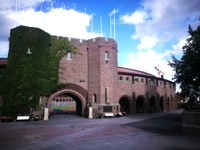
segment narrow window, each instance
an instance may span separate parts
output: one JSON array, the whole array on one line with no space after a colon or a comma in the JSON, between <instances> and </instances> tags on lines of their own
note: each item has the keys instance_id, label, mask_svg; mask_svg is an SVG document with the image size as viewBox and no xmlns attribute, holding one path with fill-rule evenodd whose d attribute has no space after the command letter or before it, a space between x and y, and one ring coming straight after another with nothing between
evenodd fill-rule
<instances>
[{"instance_id":1,"label":"narrow window","mask_svg":"<svg viewBox=\"0 0 200 150\"><path fill-rule=\"evenodd\" d=\"M132 76L132 84L136 83L135 82L134 76Z\"/></svg>"},{"instance_id":2,"label":"narrow window","mask_svg":"<svg viewBox=\"0 0 200 150\"><path fill-rule=\"evenodd\" d=\"M109 87L106 87L105 90L105 102L107 105L110 101L109 100Z\"/></svg>"},{"instance_id":3,"label":"narrow window","mask_svg":"<svg viewBox=\"0 0 200 150\"><path fill-rule=\"evenodd\" d=\"M67 60L72 60L72 57L71 54L72 56L71 52L68 52L67 55Z\"/></svg>"},{"instance_id":4,"label":"narrow window","mask_svg":"<svg viewBox=\"0 0 200 150\"><path fill-rule=\"evenodd\" d=\"M93 94L92 99L93 103L96 103L97 101L96 94Z\"/></svg>"},{"instance_id":5,"label":"narrow window","mask_svg":"<svg viewBox=\"0 0 200 150\"><path fill-rule=\"evenodd\" d=\"M105 60L109 60L109 52L107 51L106 50L104 58Z\"/></svg>"},{"instance_id":6,"label":"narrow window","mask_svg":"<svg viewBox=\"0 0 200 150\"><path fill-rule=\"evenodd\" d=\"M122 82L123 78L122 75L121 77L120 75L119 80L121 80Z\"/></svg>"}]
</instances>

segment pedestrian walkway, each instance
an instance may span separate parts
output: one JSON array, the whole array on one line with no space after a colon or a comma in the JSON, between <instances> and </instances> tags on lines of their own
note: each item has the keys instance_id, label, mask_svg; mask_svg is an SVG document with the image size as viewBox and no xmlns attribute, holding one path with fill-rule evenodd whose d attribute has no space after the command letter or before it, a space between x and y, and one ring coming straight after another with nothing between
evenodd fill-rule
<instances>
[{"instance_id":1,"label":"pedestrian walkway","mask_svg":"<svg viewBox=\"0 0 200 150\"><path fill-rule=\"evenodd\" d=\"M91 119L70 115L65 116L61 115L51 117L51 120L47 121L18 122L12 123L0 123L0 149L9 150L29 150L44 149L53 150L57 149L66 150L75 150L79 149L84 150L100 150L104 149L121 150L166 150L199 150L200 137L182 135L181 130L181 110L177 111L160 113L129 115L124 117L116 118Z\"/></svg>"}]
</instances>

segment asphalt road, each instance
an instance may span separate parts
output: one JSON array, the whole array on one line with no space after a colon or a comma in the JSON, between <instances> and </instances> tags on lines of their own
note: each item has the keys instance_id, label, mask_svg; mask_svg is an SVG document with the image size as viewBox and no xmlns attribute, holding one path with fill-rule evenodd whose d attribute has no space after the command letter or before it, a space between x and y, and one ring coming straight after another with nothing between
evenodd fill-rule
<instances>
[{"instance_id":1,"label":"asphalt road","mask_svg":"<svg viewBox=\"0 0 200 150\"><path fill-rule=\"evenodd\" d=\"M192 136L182 135L181 126L181 110L161 113L145 114L140 114L118 118L89 119L71 115L52 115L49 121L14 122L10 123L0 123L0 150L37 150L41 149L56 150L58 149L63 150L104 150L102 149L111 150L200 150L200 137L196 136Z\"/></svg>"}]
</instances>

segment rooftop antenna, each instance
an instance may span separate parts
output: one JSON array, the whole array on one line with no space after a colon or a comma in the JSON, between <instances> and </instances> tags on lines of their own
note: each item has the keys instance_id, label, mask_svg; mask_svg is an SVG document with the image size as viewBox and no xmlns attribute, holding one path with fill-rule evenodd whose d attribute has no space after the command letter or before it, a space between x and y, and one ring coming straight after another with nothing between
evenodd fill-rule
<instances>
[{"instance_id":1,"label":"rooftop antenna","mask_svg":"<svg viewBox=\"0 0 200 150\"><path fill-rule=\"evenodd\" d=\"M155 68L158 72L158 77L160 77L160 74L166 75L160 70L159 65L159 63L157 67L155 65Z\"/></svg>"}]
</instances>

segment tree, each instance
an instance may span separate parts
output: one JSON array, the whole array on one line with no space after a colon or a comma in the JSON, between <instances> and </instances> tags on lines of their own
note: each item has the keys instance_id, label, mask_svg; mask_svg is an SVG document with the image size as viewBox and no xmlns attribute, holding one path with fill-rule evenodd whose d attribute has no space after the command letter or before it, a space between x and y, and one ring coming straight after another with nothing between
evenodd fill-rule
<instances>
[{"instance_id":1,"label":"tree","mask_svg":"<svg viewBox=\"0 0 200 150\"><path fill-rule=\"evenodd\" d=\"M28 113L30 110L30 108L36 108L39 103L39 96L47 96L53 92L65 85L58 84L58 76L59 62L62 57L68 52L76 53L75 49L70 43L67 38L60 38L54 37L43 31L37 28L26 27L24 26L20 26L16 28L11 30L11 35L9 39L10 43L9 48L8 64L6 69L0 71L0 94L3 99L3 104L1 108L2 114L11 116L15 117L18 113ZM30 54L27 54L27 50L30 48L31 52Z\"/></svg>"},{"instance_id":2,"label":"tree","mask_svg":"<svg viewBox=\"0 0 200 150\"><path fill-rule=\"evenodd\" d=\"M186 43L184 47L183 45L182 51L183 49L183 55L181 59L179 61L173 54L172 57L173 63L170 64L170 65L175 71L175 73L174 78L176 83L180 83L182 87L186 86L187 85L193 85L193 86L196 90L200 85L200 67L199 69L200 63L200 26L198 26L194 31L190 25L189 24L188 31L190 37L186 39Z\"/></svg>"}]
</instances>

